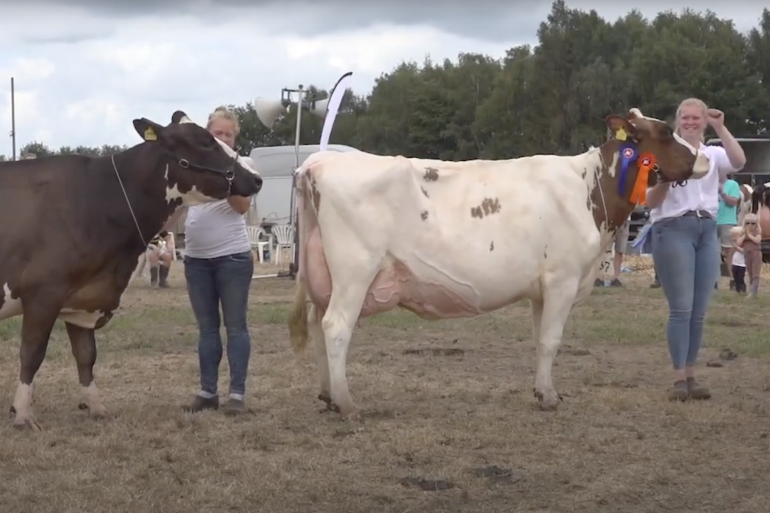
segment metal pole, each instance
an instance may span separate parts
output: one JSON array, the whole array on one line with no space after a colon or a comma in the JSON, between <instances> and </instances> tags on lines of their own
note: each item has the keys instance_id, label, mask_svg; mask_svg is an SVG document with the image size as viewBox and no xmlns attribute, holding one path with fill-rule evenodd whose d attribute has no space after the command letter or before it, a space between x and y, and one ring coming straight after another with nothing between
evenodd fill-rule
<instances>
[{"instance_id":1,"label":"metal pole","mask_svg":"<svg viewBox=\"0 0 770 513\"><path fill-rule=\"evenodd\" d=\"M294 243L288 271L280 271L276 274L253 276L252 279L279 278L283 278L288 277L294 279L298 270L299 251L298 250L299 239L298 230L298 224L295 200L296 180L296 175L293 172L290 202L290 219L289 223L293 230L294 234ZM295 171L299 168L300 162L301 121L304 102L304 97L307 92L300 83L296 90L288 89L284 89L284 92L290 93L298 93L299 97L296 104L297 108L295 131Z\"/></svg>"},{"instance_id":2,"label":"metal pole","mask_svg":"<svg viewBox=\"0 0 770 513\"><path fill-rule=\"evenodd\" d=\"M294 278L298 272L299 262L299 254L298 247L299 243L297 206L295 201L296 181L296 170L300 167L299 156L301 129L301 122L304 99L303 85L298 86L299 96L296 125L295 144L295 166L292 178L292 188L290 202L290 225L294 234L294 242L292 250L291 261L289 265L289 277Z\"/></svg>"},{"instance_id":3,"label":"metal pole","mask_svg":"<svg viewBox=\"0 0 770 513\"><path fill-rule=\"evenodd\" d=\"M15 84L14 77L11 77L10 81L11 85L11 133L10 133L12 140L12 160L16 161L16 137L15 114Z\"/></svg>"}]
</instances>

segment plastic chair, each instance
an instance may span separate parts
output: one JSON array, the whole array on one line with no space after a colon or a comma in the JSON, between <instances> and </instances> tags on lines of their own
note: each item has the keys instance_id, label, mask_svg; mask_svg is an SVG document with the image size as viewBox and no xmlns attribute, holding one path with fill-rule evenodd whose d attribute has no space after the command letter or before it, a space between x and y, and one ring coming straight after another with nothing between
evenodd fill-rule
<instances>
[{"instance_id":1,"label":"plastic chair","mask_svg":"<svg viewBox=\"0 0 770 513\"><path fill-rule=\"evenodd\" d=\"M264 264L264 248L270 246L270 241L265 232L260 226L247 226L247 235L252 249L256 248L258 254L259 262ZM260 240L263 238L268 238L268 240Z\"/></svg>"},{"instance_id":2,"label":"plastic chair","mask_svg":"<svg viewBox=\"0 0 770 513\"><path fill-rule=\"evenodd\" d=\"M282 261L282 257L283 255L282 250L287 249L291 252L294 246L294 228L290 225L287 224L283 225L274 225L271 230L276 239L275 263L279 266Z\"/></svg>"}]
</instances>

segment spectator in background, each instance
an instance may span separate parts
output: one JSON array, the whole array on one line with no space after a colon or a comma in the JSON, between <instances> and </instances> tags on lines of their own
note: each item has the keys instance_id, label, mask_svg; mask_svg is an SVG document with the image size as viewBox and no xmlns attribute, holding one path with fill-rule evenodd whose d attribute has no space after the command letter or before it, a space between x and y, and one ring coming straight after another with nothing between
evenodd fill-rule
<instances>
[{"instance_id":1,"label":"spectator in background","mask_svg":"<svg viewBox=\"0 0 770 513\"><path fill-rule=\"evenodd\" d=\"M628 247L630 224L630 215L629 217L616 233L614 239L614 247L613 274L610 283L610 287L622 287L623 285L619 278L621 272L623 259Z\"/></svg>"},{"instance_id":2,"label":"spectator in background","mask_svg":"<svg viewBox=\"0 0 770 513\"><path fill-rule=\"evenodd\" d=\"M742 249L745 264L750 283L747 298L756 298L758 290L762 260L761 247L762 233L757 214L751 213L747 213L743 220L743 232L739 237L736 244Z\"/></svg>"},{"instance_id":3,"label":"spectator in background","mask_svg":"<svg viewBox=\"0 0 770 513\"><path fill-rule=\"evenodd\" d=\"M150 265L151 286L154 287L168 288L168 284L167 280L170 271L170 267L173 260L173 254L175 250L174 235L168 231L164 229L149 242L148 249L148 258Z\"/></svg>"},{"instance_id":4,"label":"spectator in background","mask_svg":"<svg viewBox=\"0 0 770 513\"><path fill-rule=\"evenodd\" d=\"M702 338L704 319L719 272L720 246L717 236L716 218L718 207L718 193L726 176L743 168L746 161L744 151L724 124L724 113L715 109L710 109L700 99L688 98L680 104L676 113L675 132L692 146L698 148L708 157L710 165L708 173L703 178L679 183L660 182L647 190L646 203L650 211L653 258L660 282L669 307L667 330L669 352L673 368L674 385L669 391L669 400L706 399L711 397L710 390L695 379L694 372ZM711 125L724 146L707 146L703 144L705 130Z\"/></svg>"},{"instance_id":5,"label":"spectator in background","mask_svg":"<svg viewBox=\"0 0 770 513\"><path fill-rule=\"evenodd\" d=\"M721 253L726 263L729 279L729 290L735 290L735 283L731 265L733 252L734 252L731 234L731 229L737 225L737 209L741 196L740 187L738 182L728 177L720 178L718 209L716 219L717 229L721 247ZM720 276L721 274L721 264L720 266Z\"/></svg>"}]
</instances>

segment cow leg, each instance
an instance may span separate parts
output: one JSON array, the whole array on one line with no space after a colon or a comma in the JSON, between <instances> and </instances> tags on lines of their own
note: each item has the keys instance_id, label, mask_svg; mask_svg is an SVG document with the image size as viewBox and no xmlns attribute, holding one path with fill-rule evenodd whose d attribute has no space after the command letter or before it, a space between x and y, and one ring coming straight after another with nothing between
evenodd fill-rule
<instances>
[{"instance_id":1,"label":"cow leg","mask_svg":"<svg viewBox=\"0 0 770 513\"><path fill-rule=\"evenodd\" d=\"M52 300L50 294L47 301L39 294L28 305L25 301L22 322L20 356L20 367L19 382L11 410L15 415L13 426L17 429L23 429L30 428L35 431L40 431L40 427L35 420L32 409L33 391L33 383L34 377L45 359L49 338L60 309Z\"/></svg>"},{"instance_id":2,"label":"cow leg","mask_svg":"<svg viewBox=\"0 0 770 513\"><path fill-rule=\"evenodd\" d=\"M577 291L578 286L577 282L560 282L554 281L546 286L546 291L540 314L540 324L539 337L537 341L537 356L538 364L535 385L535 395L538 400L540 408L546 411L556 409L561 399L554 388L552 380L552 369L554 360L562 340L563 331L569 316ZM538 309L533 301L533 320L536 320Z\"/></svg>"},{"instance_id":3,"label":"cow leg","mask_svg":"<svg viewBox=\"0 0 770 513\"><path fill-rule=\"evenodd\" d=\"M533 337L537 350L538 360L539 362L540 350L540 333L542 320L543 308L544 304L542 300L531 300L530 302L532 318ZM539 401L541 396L539 394L537 388L533 388L534 397Z\"/></svg>"},{"instance_id":4,"label":"cow leg","mask_svg":"<svg viewBox=\"0 0 770 513\"><path fill-rule=\"evenodd\" d=\"M323 330L321 326L321 320L324 314L322 310L313 305L309 308L308 319L308 329L309 335L313 342L315 350L317 370L320 384L320 392L317 398L326 403L328 409L333 409L332 405L329 369L325 339Z\"/></svg>"},{"instance_id":5,"label":"cow leg","mask_svg":"<svg viewBox=\"0 0 770 513\"><path fill-rule=\"evenodd\" d=\"M353 331L359 317L368 289L376 274L376 268L368 272L353 265L351 261L341 258L333 261L347 264L346 273L335 274L332 269L332 279L335 284L329 305L321 321L326 346L332 407L337 409L343 420L359 420L359 415L350 395L346 374L346 360L349 346Z\"/></svg>"},{"instance_id":6,"label":"cow leg","mask_svg":"<svg viewBox=\"0 0 770 513\"><path fill-rule=\"evenodd\" d=\"M93 369L97 356L95 330L81 327L70 323L65 323L71 346L72 352L76 362L79 380L82 389L83 401L79 405L79 409L88 409L90 416L96 419L105 417L107 412L100 399L99 392L95 383Z\"/></svg>"}]
</instances>

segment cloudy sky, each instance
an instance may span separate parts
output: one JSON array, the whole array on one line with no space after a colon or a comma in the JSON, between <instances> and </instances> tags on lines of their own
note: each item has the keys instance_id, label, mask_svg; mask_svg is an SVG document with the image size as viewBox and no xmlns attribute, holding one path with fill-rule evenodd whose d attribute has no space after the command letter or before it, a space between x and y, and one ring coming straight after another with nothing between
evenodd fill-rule
<instances>
[{"instance_id":1,"label":"cloudy sky","mask_svg":"<svg viewBox=\"0 0 770 513\"><path fill-rule=\"evenodd\" d=\"M18 147L35 139L54 148L66 145L136 144L139 140L130 120L143 116L165 124L174 110L183 109L202 125L209 111L219 104L243 104L257 97L279 99L281 88L312 84L330 89L343 72L353 71L352 88L359 93L370 91L375 78L407 59L421 62L428 53L435 60L455 58L459 52L479 52L499 57L510 47L524 43L536 44L536 29L550 10L550 1L526 0L474 0L465 8L433 0L395 0L372 2L345 0L318 0L316 4L291 0L134 0L123 3L93 0L28 1L0 0L0 154L11 155L10 76L16 79L16 127ZM697 9L711 9L720 16L731 17L742 31L758 24L762 2L697 1ZM630 9L600 0L571 0L569 7L597 10L605 19L614 20ZM681 10L685 5L676 0L649 0L641 10L648 18L665 9Z\"/></svg>"}]
</instances>

